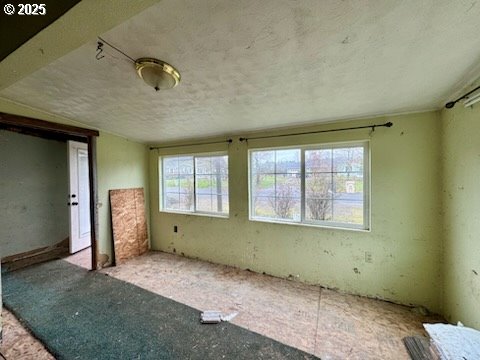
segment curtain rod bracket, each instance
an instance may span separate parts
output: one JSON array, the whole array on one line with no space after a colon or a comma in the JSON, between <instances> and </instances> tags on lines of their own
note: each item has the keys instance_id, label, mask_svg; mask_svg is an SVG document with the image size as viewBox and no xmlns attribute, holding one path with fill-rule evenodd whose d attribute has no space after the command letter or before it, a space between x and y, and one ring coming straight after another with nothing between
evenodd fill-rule
<instances>
[{"instance_id":1,"label":"curtain rod bracket","mask_svg":"<svg viewBox=\"0 0 480 360\"><path fill-rule=\"evenodd\" d=\"M457 99L453 101L448 102L445 104L445 108L450 109L454 107L456 103L464 99L474 92L480 89L480 86L478 86L469 92L463 95Z\"/></svg>"}]
</instances>

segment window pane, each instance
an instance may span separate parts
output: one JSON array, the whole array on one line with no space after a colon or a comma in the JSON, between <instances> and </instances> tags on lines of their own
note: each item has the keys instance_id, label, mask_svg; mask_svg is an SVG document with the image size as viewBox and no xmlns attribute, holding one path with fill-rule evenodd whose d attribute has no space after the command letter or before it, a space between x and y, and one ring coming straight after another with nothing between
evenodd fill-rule
<instances>
[{"instance_id":1,"label":"window pane","mask_svg":"<svg viewBox=\"0 0 480 360\"><path fill-rule=\"evenodd\" d=\"M227 214L229 213L229 198L228 193L222 195L222 213Z\"/></svg>"},{"instance_id":2,"label":"window pane","mask_svg":"<svg viewBox=\"0 0 480 360\"><path fill-rule=\"evenodd\" d=\"M275 153L276 158L275 160L276 164L275 171L277 173L283 173L300 174L300 149L290 149L288 150L277 150Z\"/></svg>"},{"instance_id":3,"label":"window pane","mask_svg":"<svg viewBox=\"0 0 480 360\"><path fill-rule=\"evenodd\" d=\"M184 175L189 174L193 174L193 157L179 157L178 160L178 170L179 174Z\"/></svg>"},{"instance_id":4,"label":"window pane","mask_svg":"<svg viewBox=\"0 0 480 360\"><path fill-rule=\"evenodd\" d=\"M221 194L216 195L212 195L212 210L216 212L223 213L227 210L224 208L225 202L225 196L220 193Z\"/></svg>"},{"instance_id":5,"label":"window pane","mask_svg":"<svg viewBox=\"0 0 480 360\"><path fill-rule=\"evenodd\" d=\"M301 198L301 179L294 174L285 175L281 173L280 175L276 175L275 196L279 197Z\"/></svg>"},{"instance_id":6,"label":"window pane","mask_svg":"<svg viewBox=\"0 0 480 360\"><path fill-rule=\"evenodd\" d=\"M332 184L332 175L327 173L310 173L306 174L305 183L305 194L307 198L312 198L331 199L333 195Z\"/></svg>"},{"instance_id":7,"label":"window pane","mask_svg":"<svg viewBox=\"0 0 480 360\"><path fill-rule=\"evenodd\" d=\"M197 194L196 199L196 210L199 211L208 212L212 212L212 196L209 194Z\"/></svg>"},{"instance_id":8,"label":"window pane","mask_svg":"<svg viewBox=\"0 0 480 360\"><path fill-rule=\"evenodd\" d=\"M275 169L275 151L255 151L251 153L251 167L252 173L274 173Z\"/></svg>"},{"instance_id":9,"label":"window pane","mask_svg":"<svg viewBox=\"0 0 480 360\"><path fill-rule=\"evenodd\" d=\"M164 177L166 175L178 174L178 158L173 158L169 157L171 158L164 158L163 161L163 173Z\"/></svg>"},{"instance_id":10,"label":"window pane","mask_svg":"<svg viewBox=\"0 0 480 360\"><path fill-rule=\"evenodd\" d=\"M226 155L224 156L216 156L211 158L212 160L212 173L215 174L224 174L222 175L228 174L228 159Z\"/></svg>"},{"instance_id":11,"label":"window pane","mask_svg":"<svg viewBox=\"0 0 480 360\"><path fill-rule=\"evenodd\" d=\"M331 199L313 198L306 198L305 215L307 221L328 221L332 219L332 203L333 203Z\"/></svg>"},{"instance_id":12,"label":"window pane","mask_svg":"<svg viewBox=\"0 0 480 360\"><path fill-rule=\"evenodd\" d=\"M252 174L252 191L255 196L259 195L266 196L274 196L275 192L275 174L262 174L256 173L258 174Z\"/></svg>"},{"instance_id":13,"label":"window pane","mask_svg":"<svg viewBox=\"0 0 480 360\"><path fill-rule=\"evenodd\" d=\"M196 199L196 211L209 212L228 213L228 194L223 194L197 194Z\"/></svg>"},{"instance_id":14,"label":"window pane","mask_svg":"<svg viewBox=\"0 0 480 360\"><path fill-rule=\"evenodd\" d=\"M275 197L267 197L259 196L254 198L252 206L253 205L254 216L260 217L271 218L275 218L276 216L274 208L275 208Z\"/></svg>"},{"instance_id":15,"label":"window pane","mask_svg":"<svg viewBox=\"0 0 480 360\"><path fill-rule=\"evenodd\" d=\"M356 201L363 201L363 173L349 173L347 176L347 173L338 173L334 175L334 194L335 199L347 200Z\"/></svg>"},{"instance_id":16,"label":"window pane","mask_svg":"<svg viewBox=\"0 0 480 360\"><path fill-rule=\"evenodd\" d=\"M220 156L202 157L196 157L196 181L196 211L209 212L228 214L228 158L225 154Z\"/></svg>"},{"instance_id":17,"label":"window pane","mask_svg":"<svg viewBox=\"0 0 480 360\"><path fill-rule=\"evenodd\" d=\"M212 176L210 175L197 175L196 178L196 190L197 194L211 194L212 192Z\"/></svg>"},{"instance_id":18,"label":"window pane","mask_svg":"<svg viewBox=\"0 0 480 360\"><path fill-rule=\"evenodd\" d=\"M328 173L312 173L306 174L305 185L305 215L307 221L324 221L331 220L332 216L332 200L333 196L332 187L332 175Z\"/></svg>"},{"instance_id":19,"label":"window pane","mask_svg":"<svg viewBox=\"0 0 480 360\"><path fill-rule=\"evenodd\" d=\"M363 147L350 147L352 148L347 148L333 149L333 171L338 172L363 172Z\"/></svg>"},{"instance_id":20,"label":"window pane","mask_svg":"<svg viewBox=\"0 0 480 360\"><path fill-rule=\"evenodd\" d=\"M221 178L221 190L222 194L226 195L228 199L229 188L228 183L228 175L223 175Z\"/></svg>"},{"instance_id":21,"label":"window pane","mask_svg":"<svg viewBox=\"0 0 480 360\"><path fill-rule=\"evenodd\" d=\"M168 176L164 176L164 191L167 192L178 192L179 190L179 180L178 175L166 175Z\"/></svg>"},{"instance_id":22,"label":"window pane","mask_svg":"<svg viewBox=\"0 0 480 360\"><path fill-rule=\"evenodd\" d=\"M333 221L335 222L348 223L353 224L362 225L364 220L363 217L363 201L334 200L333 207Z\"/></svg>"},{"instance_id":23,"label":"window pane","mask_svg":"<svg viewBox=\"0 0 480 360\"><path fill-rule=\"evenodd\" d=\"M179 194L177 193L165 193L165 208L167 209L174 210L178 210L179 208Z\"/></svg>"},{"instance_id":24,"label":"window pane","mask_svg":"<svg viewBox=\"0 0 480 360\"><path fill-rule=\"evenodd\" d=\"M209 157L199 157L195 158L195 168L196 174L212 174L212 169L211 158Z\"/></svg>"},{"instance_id":25,"label":"window pane","mask_svg":"<svg viewBox=\"0 0 480 360\"><path fill-rule=\"evenodd\" d=\"M193 192L189 194L180 194L179 199L179 210L188 211L193 211Z\"/></svg>"},{"instance_id":26,"label":"window pane","mask_svg":"<svg viewBox=\"0 0 480 360\"><path fill-rule=\"evenodd\" d=\"M310 172L331 172L332 166L332 149L321 149L317 150L305 150L305 172L309 173Z\"/></svg>"},{"instance_id":27,"label":"window pane","mask_svg":"<svg viewBox=\"0 0 480 360\"><path fill-rule=\"evenodd\" d=\"M278 197L272 199L271 197L272 204L270 205L274 206L275 218L280 219L291 220L296 221L300 221L300 199L291 197ZM273 204L273 199L275 201Z\"/></svg>"},{"instance_id":28,"label":"window pane","mask_svg":"<svg viewBox=\"0 0 480 360\"><path fill-rule=\"evenodd\" d=\"M179 191L181 194L188 195L193 195L193 175L180 175L179 180Z\"/></svg>"},{"instance_id":29,"label":"window pane","mask_svg":"<svg viewBox=\"0 0 480 360\"><path fill-rule=\"evenodd\" d=\"M300 155L301 153L299 149L288 149L282 150L252 152L251 164L252 168L251 174L252 204L252 208L254 216L275 219L284 219L300 221L301 197L301 170Z\"/></svg>"}]
</instances>

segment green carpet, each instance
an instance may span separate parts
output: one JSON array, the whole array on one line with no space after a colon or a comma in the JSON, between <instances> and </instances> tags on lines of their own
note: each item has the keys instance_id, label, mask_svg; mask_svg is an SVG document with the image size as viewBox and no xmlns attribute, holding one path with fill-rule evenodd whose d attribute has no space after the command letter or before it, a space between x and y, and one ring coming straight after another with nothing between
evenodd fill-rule
<instances>
[{"instance_id":1,"label":"green carpet","mask_svg":"<svg viewBox=\"0 0 480 360\"><path fill-rule=\"evenodd\" d=\"M142 289L136 286L96 272L88 272L65 261L58 260L3 274L3 300L6 308L13 312L49 350L58 359L195 359L316 359L313 356L232 324L201 325L199 321L199 311L182 304Z\"/></svg>"}]
</instances>

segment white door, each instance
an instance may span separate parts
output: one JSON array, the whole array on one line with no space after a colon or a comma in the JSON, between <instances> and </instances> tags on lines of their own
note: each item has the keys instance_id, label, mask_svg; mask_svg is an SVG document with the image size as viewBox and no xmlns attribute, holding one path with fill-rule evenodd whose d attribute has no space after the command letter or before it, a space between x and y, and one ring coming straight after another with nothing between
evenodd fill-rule
<instances>
[{"instance_id":1,"label":"white door","mask_svg":"<svg viewBox=\"0 0 480 360\"><path fill-rule=\"evenodd\" d=\"M84 143L69 141L69 160L70 182L69 204L70 212L70 253L74 253L91 246L90 229L90 202L89 179L88 152L88 146Z\"/></svg>"}]
</instances>

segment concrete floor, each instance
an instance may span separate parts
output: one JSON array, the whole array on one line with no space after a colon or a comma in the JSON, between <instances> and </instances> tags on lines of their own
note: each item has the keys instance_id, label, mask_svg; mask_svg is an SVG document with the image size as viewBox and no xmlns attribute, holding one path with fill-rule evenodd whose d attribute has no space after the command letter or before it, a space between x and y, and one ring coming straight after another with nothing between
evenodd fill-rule
<instances>
[{"instance_id":1,"label":"concrete floor","mask_svg":"<svg viewBox=\"0 0 480 360\"><path fill-rule=\"evenodd\" d=\"M316 355L324 360L333 359L410 359L402 342L402 337L417 334L424 335L422 323L444 321L439 316L424 316L408 307L352 295L242 270L159 252L151 252L119 266L100 270L104 273L201 310L219 310L227 313L238 312L232 323ZM1 349L8 359L50 359L45 349L24 334L16 336L22 330L20 325L8 312L4 311L4 343ZM88 250L67 259L73 263L89 268L90 254ZM25 352L21 357L9 356L13 348L27 351L30 343L34 353Z\"/></svg>"}]
</instances>

